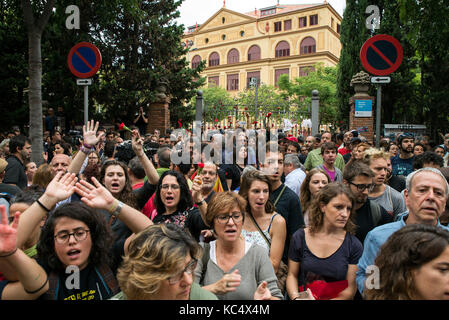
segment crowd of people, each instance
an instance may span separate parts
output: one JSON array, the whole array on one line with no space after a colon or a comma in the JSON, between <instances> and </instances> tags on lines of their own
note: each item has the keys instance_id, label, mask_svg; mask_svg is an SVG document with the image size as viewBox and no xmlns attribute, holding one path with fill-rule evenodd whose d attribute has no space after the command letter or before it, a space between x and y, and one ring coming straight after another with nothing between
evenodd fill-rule
<instances>
[{"instance_id":1,"label":"crowd of people","mask_svg":"<svg viewBox=\"0 0 449 320\"><path fill-rule=\"evenodd\" d=\"M378 148L354 130L296 137L280 130L251 130L242 128L209 132L199 135L187 131L147 132L148 117L140 109L129 131L106 130L92 120L84 125L82 135L78 140L54 127L45 135L42 163L31 162L31 140L18 131L7 135L0 144L0 299L85 300L256 300L449 299L449 186L449 134L444 135L444 144L432 146L428 138L416 139L410 132L382 139Z\"/></svg>"}]
</instances>

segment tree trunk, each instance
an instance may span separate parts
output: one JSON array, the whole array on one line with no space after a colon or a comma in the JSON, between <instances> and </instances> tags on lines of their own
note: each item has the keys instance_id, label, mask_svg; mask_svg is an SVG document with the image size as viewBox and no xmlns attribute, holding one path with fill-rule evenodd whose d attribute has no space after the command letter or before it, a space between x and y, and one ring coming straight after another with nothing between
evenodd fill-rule
<instances>
[{"instance_id":1,"label":"tree trunk","mask_svg":"<svg viewBox=\"0 0 449 320\"><path fill-rule=\"evenodd\" d=\"M31 161L32 161L39 165L43 162L42 156L43 148L43 132L42 109L42 96L41 92L42 86L42 69L41 46L41 34L32 31L28 33L29 51L29 66L28 70L29 76L29 90L28 94L30 114L30 130L29 134L32 144L32 150Z\"/></svg>"}]
</instances>

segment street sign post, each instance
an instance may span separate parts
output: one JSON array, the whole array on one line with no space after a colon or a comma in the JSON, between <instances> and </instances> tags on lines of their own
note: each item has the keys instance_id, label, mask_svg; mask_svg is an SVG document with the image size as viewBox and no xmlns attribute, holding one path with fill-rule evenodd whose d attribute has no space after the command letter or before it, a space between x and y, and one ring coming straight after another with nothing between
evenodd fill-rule
<instances>
[{"instance_id":1,"label":"street sign post","mask_svg":"<svg viewBox=\"0 0 449 320\"><path fill-rule=\"evenodd\" d=\"M88 86L92 84L92 79L88 79L98 72L101 65L101 54L98 48L94 45L90 43L86 42L82 42L75 45L70 51L68 55L67 62L69 68L72 73L77 77L82 79L77 79L77 85L84 86L84 123L87 124L88 120Z\"/></svg>"},{"instance_id":2,"label":"street sign post","mask_svg":"<svg viewBox=\"0 0 449 320\"><path fill-rule=\"evenodd\" d=\"M390 83L391 79L390 77L385 77L398 69L403 59L403 49L399 41L390 35L380 34L370 38L361 46L360 57L362 65L368 72L377 76L371 78L371 83L377 84L376 125L376 147L379 147L380 141L381 100L382 84Z\"/></svg>"}]
</instances>

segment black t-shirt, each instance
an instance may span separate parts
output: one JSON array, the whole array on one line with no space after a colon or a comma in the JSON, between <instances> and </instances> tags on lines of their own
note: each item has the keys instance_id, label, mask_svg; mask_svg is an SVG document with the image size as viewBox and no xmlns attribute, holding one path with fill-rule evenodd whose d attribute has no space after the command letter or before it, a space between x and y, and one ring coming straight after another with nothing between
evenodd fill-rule
<instances>
[{"instance_id":1,"label":"black t-shirt","mask_svg":"<svg viewBox=\"0 0 449 320\"><path fill-rule=\"evenodd\" d=\"M139 210L143 209L145 205L154 193L156 191L157 185L150 184L147 180L141 188L134 190L133 191L134 195L136 196L138 208Z\"/></svg>"},{"instance_id":2,"label":"black t-shirt","mask_svg":"<svg viewBox=\"0 0 449 320\"><path fill-rule=\"evenodd\" d=\"M300 162L303 164L305 163L307 156L308 155L300 154L298 157Z\"/></svg>"},{"instance_id":3,"label":"black t-shirt","mask_svg":"<svg viewBox=\"0 0 449 320\"><path fill-rule=\"evenodd\" d=\"M217 172L219 178L223 188L223 191L228 191L229 189L227 185L225 172L223 168L220 167Z\"/></svg>"},{"instance_id":4,"label":"black t-shirt","mask_svg":"<svg viewBox=\"0 0 449 320\"><path fill-rule=\"evenodd\" d=\"M388 182L388 185L399 192L402 192L406 187L406 179L404 176L400 176L392 175Z\"/></svg>"},{"instance_id":5,"label":"black t-shirt","mask_svg":"<svg viewBox=\"0 0 449 320\"><path fill-rule=\"evenodd\" d=\"M154 218L153 221L154 224L168 223L172 223L182 228L189 230L194 239L195 239L199 242L201 230L210 229L205 224L197 207L193 207L183 212L177 211L171 214L166 215L158 213Z\"/></svg>"},{"instance_id":6,"label":"black t-shirt","mask_svg":"<svg viewBox=\"0 0 449 320\"><path fill-rule=\"evenodd\" d=\"M286 187L283 192L276 205L275 206L276 212L282 215L286 221L287 235L285 244L284 249L283 260L286 264L288 260L288 250L290 243L291 236L300 228L304 225L304 220L302 212L301 206L298 195L293 191L290 188ZM280 187L273 191L270 195L270 201L274 204L282 190L285 185L283 183Z\"/></svg>"},{"instance_id":7,"label":"black t-shirt","mask_svg":"<svg viewBox=\"0 0 449 320\"><path fill-rule=\"evenodd\" d=\"M301 228L293 235L289 252L289 259L302 264L301 268L304 268L306 282L310 283L316 280L322 280L329 282L345 280L347 276L348 265L357 265L358 261L362 254L363 250L362 244L360 242L356 237L347 232L341 246L332 254L328 257L324 258L320 258L314 255L309 249L306 242L304 250L304 260L302 257L302 250L304 234L304 229ZM303 284L298 282L299 286Z\"/></svg>"},{"instance_id":8,"label":"black t-shirt","mask_svg":"<svg viewBox=\"0 0 449 320\"><path fill-rule=\"evenodd\" d=\"M100 274L99 268L90 263L79 273L79 286L75 287L75 272L70 270L58 272L58 280L55 291L55 297L52 297L52 300L106 300L112 297L114 294L107 285L104 278ZM124 241L116 242L111 250L111 254L113 261L110 267L113 274L115 275L118 267L124 255ZM49 275L51 270L47 263L39 259L38 262ZM44 294L38 299L48 299L48 295Z\"/></svg>"},{"instance_id":9,"label":"black t-shirt","mask_svg":"<svg viewBox=\"0 0 449 320\"><path fill-rule=\"evenodd\" d=\"M368 199L361 208L358 209L355 214L357 228L355 236L359 239L363 245L367 233L376 227L384 224L392 222L392 216L388 214L386 210L381 206L379 206L381 215L381 217L378 223L374 225L373 216L371 210L370 201L372 201Z\"/></svg>"},{"instance_id":10,"label":"black t-shirt","mask_svg":"<svg viewBox=\"0 0 449 320\"><path fill-rule=\"evenodd\" d=\"M10 155L6 160L8 163L5 170L5 176L2 183L9 184L13 184L22 189L26 188L28 182L27 177L25 173L25 167L21 161L14 155Z\"/></svg>"}]
</instances>

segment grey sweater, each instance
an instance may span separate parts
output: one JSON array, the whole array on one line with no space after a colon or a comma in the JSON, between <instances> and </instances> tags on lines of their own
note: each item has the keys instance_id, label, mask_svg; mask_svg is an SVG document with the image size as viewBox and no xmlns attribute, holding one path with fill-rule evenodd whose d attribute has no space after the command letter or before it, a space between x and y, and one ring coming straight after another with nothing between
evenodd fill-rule
<instances>
[{"instance_id":1,"label":"grey sweater","mask_svg":"<svg viewBox=\"0 0 449 320\"><path fill-rule=\"evenodd\" d=\"M270 291L272 296L283 299L281 292L277 286L277 279L266 249L258 245L246 242L245 246L251 246L242 258L236 265L232 267L229 273L232 273L236 268L241 276L241 282L236 291L228 293L224 295L216 295L221 300L253 300L254 294L257 288L263 281L267 281L267 287ZM212 241L209 256L211 257L208 261L203 281L200 285L204 286L212 284L220 280L226 273L214 262L212 257L215 255L215 245ZM194 281L199 283L202 277L203 267L201 258L196 268Z\"/></svg>"}]
</instances>

